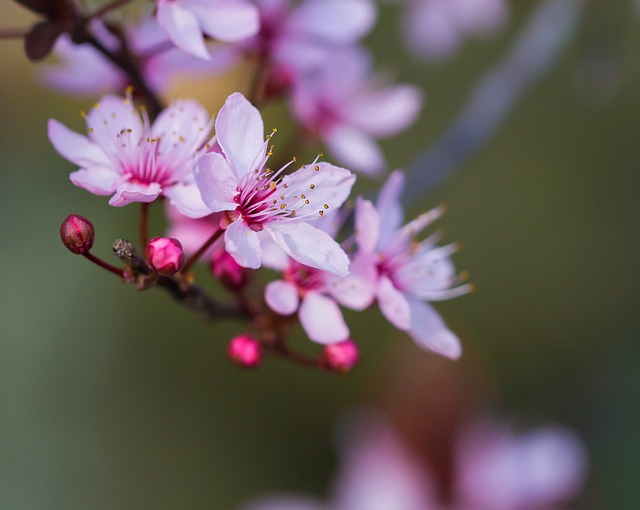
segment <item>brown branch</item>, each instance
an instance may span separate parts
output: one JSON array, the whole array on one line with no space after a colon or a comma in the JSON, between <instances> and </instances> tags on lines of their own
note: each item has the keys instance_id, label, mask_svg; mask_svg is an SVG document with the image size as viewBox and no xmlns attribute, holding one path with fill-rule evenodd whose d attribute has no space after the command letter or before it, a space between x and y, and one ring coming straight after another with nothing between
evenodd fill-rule
<instances>
[{"instance_id":1,"label":"brown branch","mask_svg":"<svg viewBox=\"0 0 640 510\"><path fill-rule=\"evenodd\" d=\"M178 302L187 308L197 312L207 321L220 319L241 318L247 316L238 306L219 302L208 295L204 290L185 279L177 277L169 277L159 276L148 267L145 261L135 250L132 244L126 240L118 239L113 244L114 254L131 269L132 280L137 283L139 289L145 289L151 286L156 286L165 290Z\"/></svg>"},{"instance_id":2,"label":"brown branch","mask_svg":"<svg viewBox=\"0 0 640 510\"><path fill-rule=\"evenodd\" d=\"M32 30L29 28L6 28L4 29L0 29L0 39L12 39L23 38Z\"/></svg>"}]
</instances>

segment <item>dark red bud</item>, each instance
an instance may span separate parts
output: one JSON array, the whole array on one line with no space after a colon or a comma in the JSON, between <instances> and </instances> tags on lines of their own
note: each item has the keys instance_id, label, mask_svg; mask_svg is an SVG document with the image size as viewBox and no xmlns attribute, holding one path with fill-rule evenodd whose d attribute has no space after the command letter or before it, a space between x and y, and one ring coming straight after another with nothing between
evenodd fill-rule
<instances>
[{"instance_id":1,"label":"dark red bud","mask_svg":"<svg viewBox=\"0 0 640 510\"><path fill-rule=\"evenodd\" d=\"M72 214L65 219L60 228L60 235L63 243L72 253L79 254L88 253L93 246L95 233L92 223L86 218L76 214Z\"/></svg>"}]
</instances>

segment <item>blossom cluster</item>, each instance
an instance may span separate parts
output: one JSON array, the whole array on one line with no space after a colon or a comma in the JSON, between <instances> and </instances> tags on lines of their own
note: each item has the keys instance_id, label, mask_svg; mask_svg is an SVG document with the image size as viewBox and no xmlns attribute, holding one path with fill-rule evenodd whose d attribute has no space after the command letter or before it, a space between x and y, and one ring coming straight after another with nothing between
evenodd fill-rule
<instances>
[{"instance_id":1,"label":"blossom cluster","mask_svg":"<svg viewBox=\"0 0 640 510\"><path fill-rule=\"evenodd\" d=\"M72 183L97 195L109 196L109 205L119 207L141 202L140 235L142 258L130 242L119 242L116 252L126 266L122 270L100 260L99 265L144 289L159 284L185 303L193 303L193 292L207 312L245 317L251 328L230 342L229 356L243 367L259 365L264 347L311 366L348 372L360 357L340 308L362 311L376 304L389 323L408 333L419 346L455 360L461 355L461 344L430 303L464 294L472 289L455 270L450 258L457 245L438 246L439 233L417 239L421 232L444 213L440 206L404 224L401 196L405 177L399 170L389 175L376 200L360 196L348 201L358 173L378 177L388 166L376 139L395 135L412 125L421 110L422 96L416 86L384 83L375 76L372 58L360 43L376 22L377 10L372 0L306 0L295 3L285 0L158 0L154 10L138 18L122 20L115 31L113 19L89 15L78 29L61 33L52 48L59 62L46 65L41 76L46 84L70 93L105 94L83 115L87 134L76 133L57 120L49 120L48 137L58 153L77 167L69 176ZM164 108L160 98L174 78L189 72L210 76L243 60L256 66L248 97L233 91L215 117L195 99L176 99ZM280 154L277 129L266 133L260 108L277 99L288 103L295 127L291 142L299 148L320 142L338 165L326 161L322 153L302 164L291 154ZM211 297L194 286L192 268L199 261L209 261L212 276L231 292L235 303L213 307ZM292 352L284 339L295 317L310 340L324 346L321 355L312 361ZM166 237L147 238L148 207L158 201L164 202L168 225ZM60 232L67 247L97 262L89 250L75 246L79 216L70 216ZM251 272L263 267L280 273L262 288Z\"/></svg>"}]
</instances>

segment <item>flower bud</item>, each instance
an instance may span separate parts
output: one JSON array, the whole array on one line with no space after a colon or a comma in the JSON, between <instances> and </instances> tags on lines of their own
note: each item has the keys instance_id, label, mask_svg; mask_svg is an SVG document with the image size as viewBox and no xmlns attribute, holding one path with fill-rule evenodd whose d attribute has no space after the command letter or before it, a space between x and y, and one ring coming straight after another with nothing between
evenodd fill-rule
<instances>
[{"instance_id":1,"label":"flower bud","mask_svg":"<svg viewBox=\"0 0 640 510\"><path fill-rule=\"evenodd\" d=\"M230 341L227 352L231 360L241 367L246 368L253 368L259 366L262 360L261 344L256 340L246 335L240 335L235 337Z\"/></svg>"},{"instance_id":2,"label":"flower bud","mask_svg":"<svg viewBox=\"0 0 640 510\"><path fill-rule=\"evenodd\" d=\"M322 365L331 370L343 373L347 373L353 369L359 360L359 352L355 343L351 340L347 340L337 343L326 345L322 355Z\"/></svg>"},{"instance_id":3,"label":"flower bud","mask_svg":"<svg viewBox=\"0 0 640 510\"><path fill-rule=\"evenodd\" d=\"M184 264L185 260L184 254L181 243L177 239L156 237L149 241L145 249L145 257L148 262L160 275L167 276L171 276L180 270Z\"/></svg>"},{"instance_id":4,"label":"flower bud","mask_svg":"<svg viewBox=\"0 0 640 510\"><path fill-rule=\"evenodd\" d=\"M226 288L233 290L238 290L244 287L247 283L248 271L237 263L234 258L223 249L221 248L214 251L211 260L211 270L214 277L220 281Z\"/></svg>"},{"instance_id":5,"label":"flower bud","mask_svg":"<svg viewBox=\"0 0 640 510\"><path fill-rule=\"evenodd\" d=\"M87 218L75 214L71 214L65 219L60 228L60 235L63 243L72 253L79 254L88 253L93 246L95 233L93 225Z\"/></svg>"}]
</instances>

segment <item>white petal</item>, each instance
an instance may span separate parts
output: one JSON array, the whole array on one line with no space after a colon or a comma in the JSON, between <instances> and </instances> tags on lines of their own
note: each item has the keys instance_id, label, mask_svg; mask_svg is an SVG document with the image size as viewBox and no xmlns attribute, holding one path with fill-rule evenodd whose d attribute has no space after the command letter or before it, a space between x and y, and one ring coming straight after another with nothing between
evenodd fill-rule
<instances>
[{"instance_id":1,"label":"white petal","mask_svg":"<svg viewBox=\"0 0 640 510\"><path fill-rule=\"evenodd\" d=\"M213 38L225 42L235 42L253 36L258 32L260 24L258 8L243 0L220 0L214 3L209 0L205 2L190 0L188 4L191 10L197 17L204 32Z\"/></svg>"},{"instance_id":2,"label":"white petal","mask_svg":"<svg viewBox=\"0 0 640 510\"><path fill-rule=\"evenodd\" d=\"M160 0L158 3L157 13L158 23L163 27L174 44L186 52L204 59L208 59L209 57L204 41L200 26L195 14L184 8L177 2L170 0Z\"/></svg>"},{"instance_id":3,"label":"white petal","mask_svg":"<svg viewBox=\"0 0 640 510\"><path fill-rule=\"evenodd\" d=\"M375 261L373 257L367 254L359 254L350 264L350 274L345 277L332 277L327 274L325 289L336 301L342 305L355 310L363 310L372 304L375 298L378 273L375 265Z\"/></svg>"},{"instance_id":4,"label":"white petal","mask_svg":"<svg viewBox=\"0 0 640 510\"><path fill-rule=\"evenodd\" d=\"M366 253L373 253L377 247L380 230L380 217L376 209L371 202L358 196L355 212L355 234L359 250ZM383 220L387 221L386 216Z\"/></svg>"},{"instance_id":5,"label":"white petal","mask_svg":"<svg viewBox=\"0 0 640 510\"><path fill-rule=\"evenodd\" d=\"M395 287L388 277L382 276L378 282L377 293L377 298L379 306L384 316L397 328L403 330L408 330L411 324L411 314L409 305L405 296L399 291Z\"/></svg>"},{"instance_id":6,"label":"white petal","mask_svg":"<svg viewBox=\"0 0 640 510\"><path fill-rule=\"evenodd\" d=\"M404 215L402 204L400 200L405 184L404 172L397 170L391 173L380 190L376 204L377 212L386 220L380 224L380 241L381 245L386 245L391 238L392 234L401 227Z\"/></svg>"},{"instance_id":7,"label":"white petal","mask_svg":"<svg viewBox=\"0 0 640 510\"><path fill-rule=\"evenodd\" d=\"M143 184L139 184L128 182L123 182L117 186L116 192L113 197L108 201L110 205L119 207L127 205L134 202L139 202L148 203L153 201L159 196L162 191L161 186L157 183Z\"/></svg>"},{"instance_id":8,"label":"white petal","mask_svg":"<svg viewBox=\"0 0 640 510\"><path fill-rule=\"evenodd\" d=\"M70 174L69 178L75 185L85 189L96 195L101 195L105 196L114 193L122 177L111 168L99 167L93 167L90 169L81 169Z\"/></svg>"},{"instance_id":9,"label":"white petal","mask_svg":"<svg viewBox=\"0 0 640 510\"><path fill-rule=\"evenodd\" d=\"M332 299L317 292L308 292L303 299L299 311L299 318L302 326L306 333L312 341L323 344L327 344L347 340L349 336L349 330L345 323L341 312L337 304Z\"/></svg>"},{"instance_id":10,"label":"white petal","mask_svg":"<svg viewBox=\"0 0 640 510\"><path fill-rule=\"evenodd\" d=\"M449 330L441 317L431 305L420 301L408 300L411 313L411 326L409 332L416 343L420 346L428 349L454 360L458 359L463 354L459 340L455 334Z\"/></svg>"},{"instance_id":11,"label":"white petal","mask_svg":"<svg viewBox=\"0 0 640 510\"><path fill-rule=\"evenodd\" d=\"M329 133L324 136L324 141L335 158L343 165L355 171L369 175L375 176L381 173L386 165L386 161L378 145L369 137L359 130L350 126L344 125L334 126Z\"/></svg>"},{"instance_id":12,"label":"white petal","mask_svg":"<svg viewBox=\"0 0 640 510\"><path fill-rule=\"evenodd\" d=\"M85 119L87 124L90 139L101 147L110 158L121 165L132 164L139 164L140 151L138 145L146 134L139 112L135 108L131 101L122 97L109 95L101 98L99 102L88 112ZM124 142L127 147L122 147Z\"/></svg>"},{"instance_id":13,"label":"white petal","mask_svg":"<svg viewBox=\"0 0 640 510\"><path fill-rule=\"evenodd\" d=\"M306 220L313 219L321 219L320 211L324 214L336 211L345 202L349 195L356 178L350 171L324 162L313 165L308 165L284 177L282 184L278 185L278 195L284 196L283 202L289 204L291 209L296 211L295 222L302 217ZM303 194L309 202L309 204L300 198Z\"/></svg>"},{"instance_id":14,"label":"white petal","mask_svg":"<svg viewBox=\"0 0 640 510\"><path fill-rule=\"evenodd\" d=\"M289 282L282 280L277 280L267 284L265 291L265 300L271 309L277 313L285 316L293 314L298 308L299 303L298 290L296 286Z\"/></svg>"},{"instance_id":15,"label":"white petal","mask_svg":"<svg viewBox=\"0 0 640 510\"><path fill-rule=\"evenodd\" d=\"M264 156L264 126L260 112L240 93L232 93L227 99L220 111L215 123L217 141L240 178L253 170L253 164Z\"/></svg>"},{"instance_id":16,"label":"white petal","mask_svg":"<svg viewBox=\"0 0 640 510\"><path fill-rule=\"evenodd\" d=\"M291 259L273 240L270 235L261 237L262 257L262 265L268 268L283 272L291 265Z\"/></svg>"},{"instance_id":17,"label":"white petal","mask_svg":"<svg viewBox=\"0 0 640 510\"><path fill-rule=\"evenodd\" d=\"M217 212L227 210L235 210L238 205L233 199L238 194L236 176L223 156L217 153L211 152L200 158L196 165L194 172L195 181L200 192L202 199L209 209L210 212Z\"/></svg>"},{"instance_id":18,"label":"white petal","mask_svg":"<svg viewBox=\"0 0 640 510\"><path fill-rule=\"evenodd\" d=\"M196 150L206 142L210 129L210 117L208 112L198 101L177 99L173 101L170 105L159 114L152 127L152 136L159 138L158 147L158 165L163 166L170 165L174 166L193 157Z\"/></svg>"},{"instance_id":19,"label":"white petal","mask_svg":"<svg viewBox=\"0 0 640 510\"><path fill-rule=\"evenodd\" d=\"M287 32L299 33L335 44L347 44L354 43L370 31L376 19L376 11L375 4L369 0L308 0L292 11L286 23Z\"/></svg>"},{"instance_id":20,"label":"white petal","mask_svg":"<svg viewBox=\"0 0 640 510\"><path fill-rule=\"evenodd\" d=\"M259 237L257 233L248 228L245 222L238 220L230 224L225 233L225 249L235 260L241 266L253 269L260 267L262 254Z\"/></svg>"},{"instance_id":21,"label":"white petal","mask_svg":"<svg viewBox=\"0 0 640 510\"><path fill-rule=\"evenodd\" d=\"M345 105L344 118L355 127L376 138L393 136L413 124L421 111L422 103L422 95L418 87L407 85L398 85L380 90L366 90L362 92L351 102Z\"/></svg>"},{"instance_id":22,"label":"white petal","mask_svg":"<svg viewBox=\"0 0 640 510\"><path fill-rule=\"evenodd\" d=\"M55 119L50 119L48 123L48 136L55 149L66 159L81 167L88 168L95 166L104 167L111 166L111 162L99 145L93 142L86 137L70 130Z\"/></svg>"},{"instance_id":23,"label":"white petal","mask_svg":"<svg viewBox=\"0 0 640 510\"><path fill-rule=\"evenodd\" d=\"M163 190L163 194L170 200L170 204L176 208L180 213L190 218L202 218L212 213L209 208L204 202L197 186L194 181L193 183L178 183Z\"/></svg>"},{"instance_id":24,"label":"white petal","mask_svg":"<svg viewBox=\"0 0 640 510\"><path fill-rule=\"evenodd\" d=\"M272 238L288 255L302 264L342 276L348 275L349 259L337 242L324 232L306 223L298 223L282 221L275 221L265 225L265 230L270 234Z\"/></svg>"}]
</instances>

